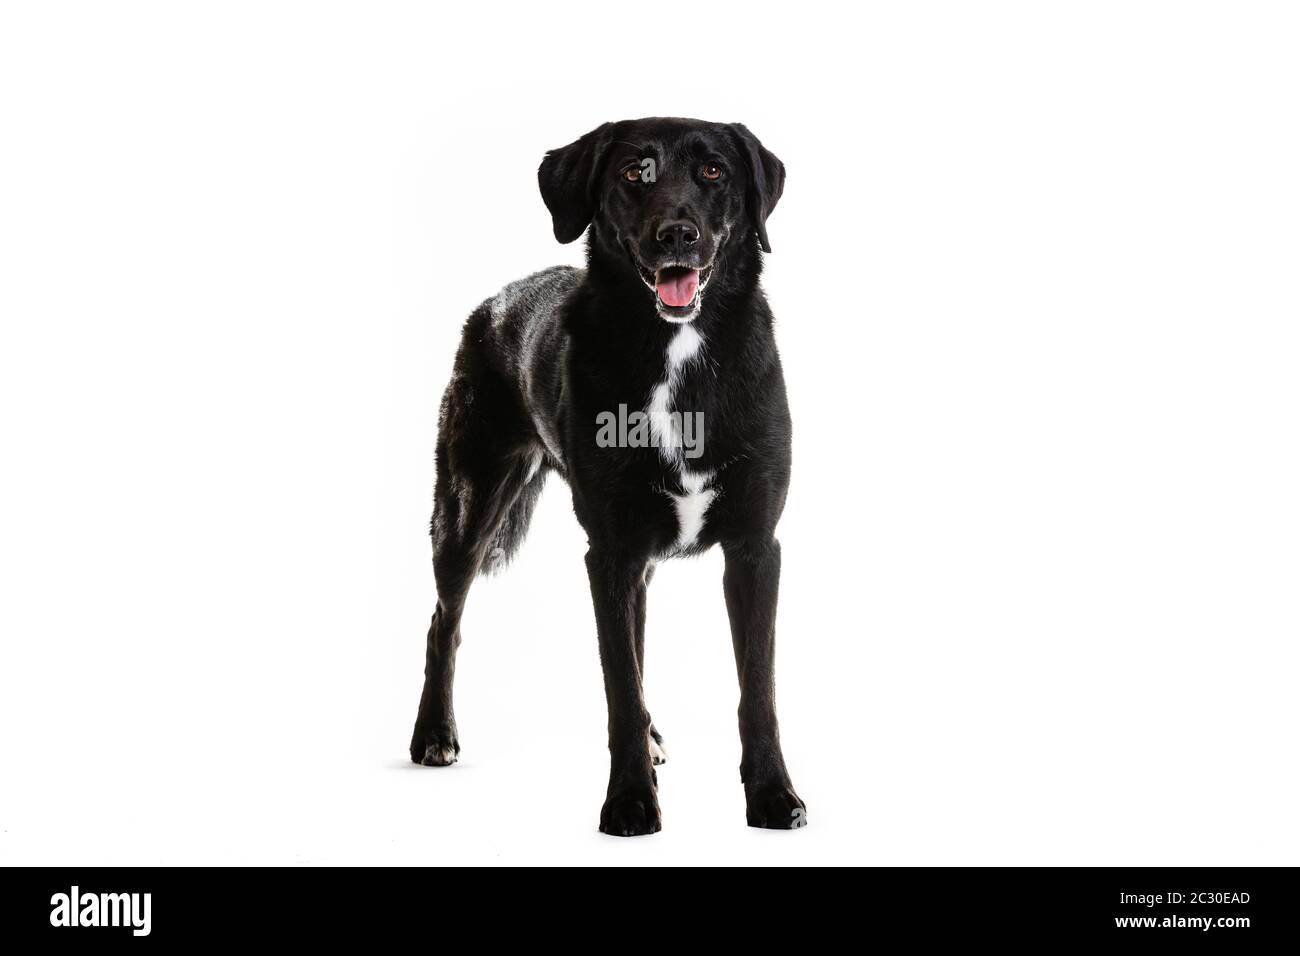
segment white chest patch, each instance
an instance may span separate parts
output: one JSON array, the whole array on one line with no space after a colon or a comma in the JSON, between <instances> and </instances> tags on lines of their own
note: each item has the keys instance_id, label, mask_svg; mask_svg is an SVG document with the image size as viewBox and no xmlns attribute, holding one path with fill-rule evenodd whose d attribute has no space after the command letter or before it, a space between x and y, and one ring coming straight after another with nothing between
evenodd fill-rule
<instances>
[{"instance_id":1,"label":"white chest patch","mask_svg":"<svg viewBox=\"0 0 1300 956\"><path fill-rule=\"evenodd\" d=\"M704 487L713 477L713 472L693 473L682 470L678 472L686 493L680 495L672 494L677 513L679 530L677 542L679 549L693 546L704 527L706 514L717 493L715 489Z\"/></svg>"},{"instance_id":2,"label":"white chest patch","mask_svg":"<svg viewBox=\"0 0 1300 956\"><path fill-rule=\"evenodd\" d=\"M646 411L652 435L662 460L676 471L684 494L667 493L674 503L678 521L677 549L693 546L704 527L707 511L718 492L707 486L714 476L713 472L692 472L687 469L681 425L681 416L673 414L674 391L685 367L699 356L703 345L703 338L692 324L683 324L665 349L665 378L652 388Z\"/></svg>"}]
</instances>

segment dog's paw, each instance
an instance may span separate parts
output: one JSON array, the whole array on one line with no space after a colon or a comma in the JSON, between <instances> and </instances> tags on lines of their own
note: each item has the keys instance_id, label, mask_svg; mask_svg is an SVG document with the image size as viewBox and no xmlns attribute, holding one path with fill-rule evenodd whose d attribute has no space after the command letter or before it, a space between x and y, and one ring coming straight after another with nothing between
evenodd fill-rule
<instances>
[{"instance_id":1,"label":"dog's paw","mask_svg":"<svg viewBox=\"0 0 1300 956\"><path fill-rule=\"evenodd\" d=\"M652 726L649 732L649 736L648 747L652 765L657 766L665 764L669 758L662 737Z\"/></svg>"},{"instance_id":2,"label":"dog's paw","mask_svg":"<svg viewBox=\"0 0 1300 956\"><path fill-rule=\"evenodd\" d=\"M610 796L602 807L599 828L602 833L619 836L632 836L652 834L661 830L660 811L652 788L625 792Z\"/></svg>"},{"instance_id":3,"label":"dog's paw","mask_svg":"<svg viewBox=\"0 0 1300 956\"><path fill-rule=\"evenodd\" d=\"M412 740L410 748L410 757L413 762L427 766L449 766L457 761L460 748L458 741L454 733L432 734L417 733Z\"/></svg>"},{"instance_id":4,"label":"dog's paw","mask_svg":"<svg viewBox=\"0 0 1300 956\"><path fill-rule=\"evenodd\" d=\"M747 824L752 827L771 829L798 829L807 825L807 807L789 785L777 784L769 787L760 787L746 791Z\"/></svg>"}]
</instances>

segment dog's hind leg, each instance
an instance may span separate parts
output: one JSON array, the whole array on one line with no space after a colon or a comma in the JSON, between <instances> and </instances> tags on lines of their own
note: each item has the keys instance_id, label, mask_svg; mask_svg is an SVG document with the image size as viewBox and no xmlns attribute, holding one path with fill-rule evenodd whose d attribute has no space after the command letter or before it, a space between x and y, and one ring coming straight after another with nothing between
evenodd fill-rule
<instances>
[{"instance_id":1,"label":"dog's hind leg","mask_svg":"<svg viewBox=\"0 0 1300 956\"><path fill-rule=\"evenodd\" d=\"M411 760L429 766L444 766L456 762L460 748L452 701L456 651L461 641L460 620L470 585L484 567L504 560L504 550L523 536L520 524L529 516L514 514L521 507L529 513L542 479L539 452L487 457L484 447L469 448L463 440L459 449L439 445L434 517L432 525L434 571L438 600L427 636L424 686L410 745ZM508 528L513 540L502 543L501 534Z\"/></svg>"},{"instance_id":2,"label":"dog's hind leg","mask_svg":"<svg viewBox=\"0 0 1300 956\"><path fill-rule=\"evenodd\" d=\"M636 653L638 672L644 677L645 636L647 597L648 586L653 576L656 565L650 562L646 567L641 584L637 590L635 628ZM649 729L648 747L652 764L656 766L666 764L668 756L662 737L651 721Z\"/></svg>"},{"instance_id":3,"label":"dog's hind leg","mask_svg":"<svg viewBox=\"0 0 1300 956\"><path fill-rule=\"evenodd\" d=\"M477 474L455 473L441 465L445 456L441 447L432 531L434 552L433 564L438 600L427 637L425 681L410 747L411 760L430 766L444 766L455 762L460 749L452 701L456 651L460 643L460 619L471 584L496 545L497 533L529 482L531 467L526 459L507 460L479 469Z\"/></svg>"}]
</instances>

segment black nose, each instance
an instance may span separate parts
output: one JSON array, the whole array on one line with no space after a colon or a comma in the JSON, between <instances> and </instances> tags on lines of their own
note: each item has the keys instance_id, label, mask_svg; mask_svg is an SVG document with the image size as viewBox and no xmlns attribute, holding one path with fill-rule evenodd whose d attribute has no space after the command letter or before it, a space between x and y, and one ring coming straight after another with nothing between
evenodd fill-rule
<instances>
[{"instance_id":1,"label":"black nose","mask_svg":"<svg viewBox=\"0 0 1300 956\"><path fill-rule=\"evenodd\" d=\"M691 223L684 220L673 220L662 224L657 231L656 238L665 250L674 254L682 254L699 239L699 230Z\"/></svg>"}]
</instances>

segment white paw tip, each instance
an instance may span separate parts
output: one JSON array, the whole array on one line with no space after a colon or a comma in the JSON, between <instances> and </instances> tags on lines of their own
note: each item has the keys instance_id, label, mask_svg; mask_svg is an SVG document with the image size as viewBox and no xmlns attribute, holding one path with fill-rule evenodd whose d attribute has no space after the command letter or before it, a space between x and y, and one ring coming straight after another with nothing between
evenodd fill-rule
<instances>
[{"instance_id":1,"label":"white paw tip","mask_svg":"<svg viewBox=\"0 0 1300 956\"><path fill-rule=\"evenodd\" d=\"M435 744L431 744L426 747L422 762L425 766L448 766L456 762L457 754L454 748Z\"/></svg>"}]
</instances>

